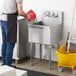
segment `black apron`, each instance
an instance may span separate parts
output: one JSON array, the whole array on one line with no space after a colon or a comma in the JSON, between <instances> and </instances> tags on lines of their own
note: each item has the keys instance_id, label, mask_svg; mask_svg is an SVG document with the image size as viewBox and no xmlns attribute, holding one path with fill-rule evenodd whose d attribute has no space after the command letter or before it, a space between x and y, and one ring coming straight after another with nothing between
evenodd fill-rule
<instances>
[{"instance_id":1,"label":"black apron","mask_svg":"<svg viewBox=\"0 0 76 76\"><path fill-rule=\"evenodd\" d=\"M17 17L18 13L17 12L13 14L8 14L7 17L8 21L7 28L7 41L10 43L16 43L17 39Z\"/></svg>"}]
</instances>

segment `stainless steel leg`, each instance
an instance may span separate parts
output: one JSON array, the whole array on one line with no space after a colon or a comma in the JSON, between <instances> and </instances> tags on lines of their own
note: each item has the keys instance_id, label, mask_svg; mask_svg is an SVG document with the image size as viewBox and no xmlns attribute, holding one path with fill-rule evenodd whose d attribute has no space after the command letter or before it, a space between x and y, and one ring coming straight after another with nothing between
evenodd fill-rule
<instances>
[{"instance_id":1,"label":"stainless steel leg","mask_svg":"<svg viewBox=\"0 0 76 76\"><path fill-rule=\"evenodd\" d=\"M49 69L51 69L51 49L49 47Z\"/></svg>"},{"instance_id":2,"label":"stainless steel leg","mask_svg":"<svg viewBox=\"0 0 76 76\"><path fill-rule=\"evenodd\" d=\"M40 43L40 60L42 60L42 45Z\"/></svg>"},{"instance_id":3,"label":"stainless steel leg","mask_svg":"<svg viewBox=\"0 0 76 76\"><path fill-rule=\"evenodd\" d=\"M32 57L33 59L32 52L32 43L30 43L30 65L33 65L33 62Z\"/></svg>"},{"instance_id":4,"label":"stainless steel leg","mask_svg":"<svg viewBox=\"0 0 76 76\"><path fill-rule=\"evenodd\" d=\"M19 60L15 60L15 64L18 64L19 62Z\"/></svg>"}]
</instances>

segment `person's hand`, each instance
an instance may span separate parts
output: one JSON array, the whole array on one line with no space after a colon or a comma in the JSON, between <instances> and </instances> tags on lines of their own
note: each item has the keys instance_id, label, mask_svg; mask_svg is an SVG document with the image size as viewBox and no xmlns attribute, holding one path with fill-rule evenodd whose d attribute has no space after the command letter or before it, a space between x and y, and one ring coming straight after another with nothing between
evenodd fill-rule
<instances>
[{"instance_id":1,"label":"person's hand","mask_svg":"<svg viewBox=\"0 0 76 76\"><path fill-rule=\"evenodd\" d=\"M30 15L32 14L26 14L26 17L25 17L27 20L30 19Z\"/></svg>"}]
</instances>

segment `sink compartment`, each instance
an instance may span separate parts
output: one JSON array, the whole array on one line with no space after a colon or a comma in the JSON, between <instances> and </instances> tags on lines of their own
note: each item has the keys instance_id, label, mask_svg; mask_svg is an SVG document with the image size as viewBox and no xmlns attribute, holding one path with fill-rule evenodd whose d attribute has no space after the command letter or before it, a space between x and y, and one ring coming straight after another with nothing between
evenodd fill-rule
<instances>
[{"instance_id":1,"label":"sink compartment","mask_svg":"<svg viewBox=\"0 0 76 76\"><path fill-rule=\"evenodd\" d=\"M28 31L29 35L28 33L29 38L28 36L29 40L28 38L29 42L42 44L49 45L50 45L50 39L51 41L50 34L51 36L50 32L50 28L48 26L36 25L28 25Z\"/></svg>"}]
</instances>

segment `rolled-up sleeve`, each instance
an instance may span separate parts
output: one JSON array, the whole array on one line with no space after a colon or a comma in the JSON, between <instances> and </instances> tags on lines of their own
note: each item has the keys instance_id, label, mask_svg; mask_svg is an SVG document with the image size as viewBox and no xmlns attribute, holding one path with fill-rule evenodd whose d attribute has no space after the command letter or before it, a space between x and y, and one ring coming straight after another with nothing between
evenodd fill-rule
<instances>
[{"instance_id":1,"label":"rolled-up sleeve","mask_svg":"<svg viewBox=\"0 0 76 76\"><path fill-rule=\"evenodd\" d=\"M24 1L22 0L16 0L17 3L20 2Z\"/></svg>"}]
</instances>

